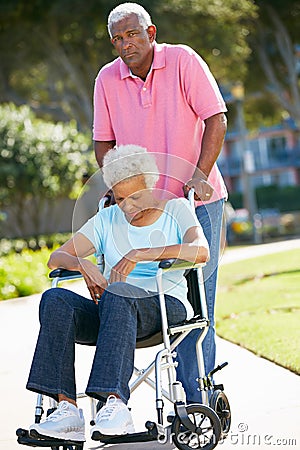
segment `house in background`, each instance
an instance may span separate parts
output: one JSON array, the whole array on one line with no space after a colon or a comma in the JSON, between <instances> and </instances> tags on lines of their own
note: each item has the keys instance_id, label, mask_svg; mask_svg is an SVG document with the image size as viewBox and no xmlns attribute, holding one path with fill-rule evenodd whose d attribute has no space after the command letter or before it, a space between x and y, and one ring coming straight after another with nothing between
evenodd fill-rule
<instances>
[{"instance_id":1,"label":"house in background","mask_svg":"<svg viewBox=\"0 0 300 450\"><path fill-rule=\"evenodd\" d=\"M292 194L293 198L285 196L281 197L277 188L284 188L290 186L300 186L300 132L293 123L287 122L280 125L261 129L254 133L249 134L241 120L237 131L228 131L221 154L218 159L218 165L224 178L229 194L229 200L237 199L236 194L241 194L242 200L242 208L235 211L227 221L227 240L232 242L244 234L244 238L251 239L256 243L261 243L267 235L274 236L285 234L296 234L300 232L300 198L296 198L298 194ZM264 205L259 208L256 189L269 186L276 187L271 197L265 198Z\"/></svg>"},{"instance_id":2,"label":"house in background","mask_svg":"<svg viewBox=\"0 0 300 450\"><path fill-rule=\"evenodd\" d=\"M300 135L294 123L286 122L281 125L260 129L256 134L247 134L244 140L240 132L228 131L222 151L218 159L218 164L226 183L229 192L242 192L243 188L243 178L245 170L250 178L253 188L272 185L283 186L291 186L300 185Z\"/></svg>"}]
</instances>

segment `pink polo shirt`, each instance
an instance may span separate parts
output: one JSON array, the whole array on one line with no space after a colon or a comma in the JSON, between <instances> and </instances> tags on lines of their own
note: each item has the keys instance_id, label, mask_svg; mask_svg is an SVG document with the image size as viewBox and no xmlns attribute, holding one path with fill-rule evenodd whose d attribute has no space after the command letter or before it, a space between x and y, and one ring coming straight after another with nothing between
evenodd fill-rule
<instances>
[{"instance_id":1,"label":"pink polo shirt","mask_svg":"<svg viewBox=\"0 0 300 450\"><path fill-rule=\"evenodd\" d=\"M94 116L93 137L95 141L116 141L117 145L134 144L146 147L149 152L154 152L161 175L157 187L171 194L182 197L182 185L191 179L199 158L205 119L227 110L217 84L207 65L200 56L189 47L182 45L154 44L154 57L151 70L148 74L145 82L131 73L127 65L119 58L104 66L97 75L94 92ZM216 163L209 176L209 182L214 186L214 193L209 202L228 197L226 188Z\"/></svg>"}]
</instances>

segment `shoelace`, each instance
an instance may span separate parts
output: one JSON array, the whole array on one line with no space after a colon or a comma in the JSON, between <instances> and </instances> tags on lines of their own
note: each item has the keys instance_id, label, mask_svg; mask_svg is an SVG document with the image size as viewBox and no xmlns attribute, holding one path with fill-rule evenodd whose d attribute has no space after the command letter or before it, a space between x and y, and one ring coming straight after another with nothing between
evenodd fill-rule
<instances>
[{"instance_id":1,"label":"shoelace","mask_svg":"<svg viewBox=\"0 0 300 450\"><path fill-rule=\"evenodd\" d=\"M96 419L96 420L103 419L107 419L109 420L116 412L120 407L121 406L116 397L112 395L110 395L107 399L106 405L102 407L97 414Z\"/></svg>"},{"instance_id":2,"label":"shoelace","mask_svg":"<svg viewBox=\"0 0 300 450\"><path fill-rule=\"evenodd\" d=\"M58 419L64 416L69 416L70 414L70 410L69 410L67 402L63 402L60 402L57 409L46 418L47 421L53 421Z\"/></svg>"}]
</instances>

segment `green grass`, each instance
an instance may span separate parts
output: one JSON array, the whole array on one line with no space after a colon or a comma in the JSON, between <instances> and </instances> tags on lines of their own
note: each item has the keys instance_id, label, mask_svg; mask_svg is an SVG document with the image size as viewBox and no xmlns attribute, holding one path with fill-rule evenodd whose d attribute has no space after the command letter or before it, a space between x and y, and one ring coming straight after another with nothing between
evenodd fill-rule
<instances>
[{"instance_id":1,"label":"green grass","mask_svg":"<svg viewBox=\"0 0 300 450\"><path fill-rule=\"evenodd\" d=\"M299 249L286 252L263 256L226 265L220 267L219 274L216 314L218 335L242 346L265 358L300 374L300 266Z\"/></svg>"}]
</instances>

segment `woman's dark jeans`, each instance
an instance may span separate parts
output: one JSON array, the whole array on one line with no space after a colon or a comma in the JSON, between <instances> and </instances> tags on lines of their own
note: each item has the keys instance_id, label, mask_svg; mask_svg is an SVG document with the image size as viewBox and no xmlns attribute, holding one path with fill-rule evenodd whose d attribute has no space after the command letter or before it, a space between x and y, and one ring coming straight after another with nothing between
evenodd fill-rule
<instances>
[{"instance_id":1,"label":"woman's dark jeans","mask_svg":"<svg viewBox=\"0 0 300 450\"><path fill-rule=\"evenodd\" d=\"M136 339L151 335L161 330L161 319L158 295L126 283L120 282L111 284L105 292L97 305L91 300L64 288L53 288L48 290L43 294L40 305L40 331L27 385L27 389L50 396L57 400L59 394L63 394L72 399L76 399L75 371L74 367L75 351L75 343L90 345L96 345L96 349L86 392L89 395L98 399L105 399L109 393L117 393L126 404L130 394L128 384L133 373ZM179 300L171 296L165 295L168 319L170 325L176 324L186 320L186 309Z\"/></svg>"}]
</instances>

